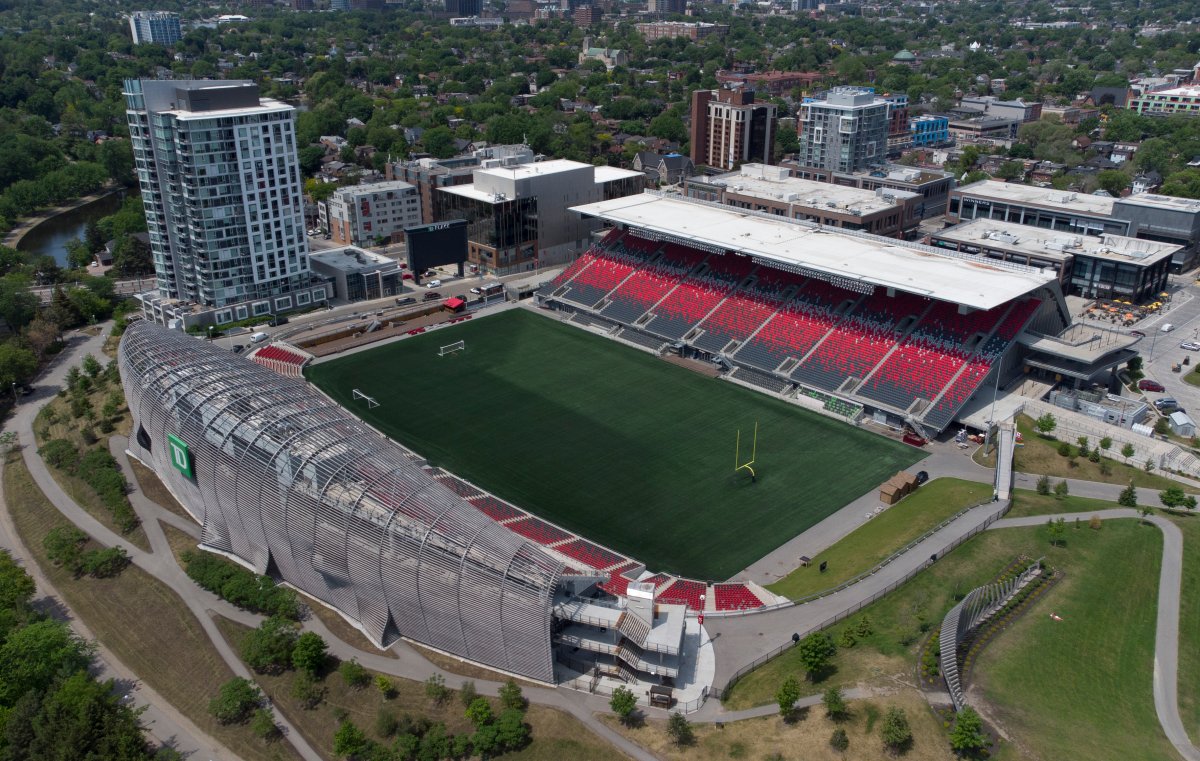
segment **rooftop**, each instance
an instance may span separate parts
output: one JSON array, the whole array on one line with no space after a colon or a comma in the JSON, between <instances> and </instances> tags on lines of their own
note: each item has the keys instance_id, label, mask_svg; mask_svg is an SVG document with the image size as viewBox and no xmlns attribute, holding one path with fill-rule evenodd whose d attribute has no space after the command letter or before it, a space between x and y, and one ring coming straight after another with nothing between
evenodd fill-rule
<instances>
[{"instance_id":1,"label":"rooftop","mask_svg":"<svg viewBox=\"0 0 1200 761\"><path fill-rule=\"evenodd\" d=\"M786 201L809 208L824 208L846 211L856 215L867 215L894 208L906 199L916 197L915 193L899 190L886 191L887 197L870 190L790 177L786 169L759 164L744 164L738 172L733 172L701 180L707 184L725 186L727 190L743 195L759 198Z\"/></svg>"},{"instance_id":2,"label":"rooftop","mask_svg":"<svg viewBox=\"0 0 1200 761\"><path fill-rule=\"evenodd\" d=\"M1038 256L1045 259L1060 260L1069 255L1085 255L1112 261L1137 263L1142 266L1148 266L1171 256L1183 247L1177 245L1110 234L1098 236L1069 234L1038 227L987 219L975 219L935 233L933 237L966 244L980 245L993 249Z\"/></svg>"},{"instance_id":3,"label":"rooftop","mask_svg":"<svg viewBox=\"0 0 1200 761\"><path fill-rule=\"evenodd\" d=\"M1136 97L1150 97L1159 98L1169 96L1173 96L1195 98L1200 98L1200 85L1191 85L1152 91L1144 93Z\"/></svg>"},{"instance_id":4,"label":"rooftop","mask_svg":"<svg viewBox=\"0 0 1200 761\"><path fill-rule=\"evenodd\" d=\"M373 272L386 267L398 268L397 262L387 257L352 246L342 248L314 251L309 254L310 262L316 262L331 267L348 274L359 272Z\"/></svg>"},{"instance_id":5,"label":"rooftop","mask_svg":"<svg viewBox=\"0 0 1200 761\"><path fill-rule=\"evenodd\" d=\"M956 189L954 192L979 198L1019 203L1036 204L1044 207L1066 209L1077 212L1112 217L1115 204L1131 204L1167 210L1200 212L1200 200L1187 199L1148 193L1136 194L1120 198L1093 195L992 180L985 180Z\"/></svg>"},{"instance_id":6,"label":"rooftop","mask_svg":"<svg viewBox=\"0 0 1200 761\"><path fill-rule=\"evenodd\" d=\"M335 191L335 195L342 197L354 196L364 194L371 194L390 191L415 189L415 186L410 183L398 180L363 184L344 187Z\"/></svg>"},{"instance_id":7,"label":"rooftop","mask_svg":"<svg viewBox=\"0 0 1200 761\"><path fill-rule=\"evenodd\" d=\"M518 187L516 196L507 195L508 191L501 193L481 187L489 179L516 182L542 176L584 169L591 169L593 174L593 182L598 184L631 177L643 178L643 174L634 171L605 166L595 167L589 164L563 159L557 159L534 163L474 170L476 182L469 184L439 188L440 191L491 203L495 203L521 196ZM486 175L484 183L480 183L481 175Z\"/></svg>"},{"instance_id":8,"label":"rooftop","mask_svg":"<svg viewBox=\"0 0 1200 761\"><path fill-rule=\"evenodd\" d=\"M989 309L1033 291L1054 278L1037 269L954 254L925 246L808 223L796 222L737 209L648 192L641 194L571 208L577 213L687 241L702 247L740 252L786 268L809 269L830 277L835 284L855 289L874 286L891 288L980 309Z\"/></svg>"},{"instance_id":9,"label":"rooftop","mask_svg":"<svg viewBox=\"0 0 1200 761\"><path fill-rule=\"evenodd\" d=\"M183 121L255 115L275 112L295 110L293 106L270 98L261 98L257 106L201 111L194 111L174 109L162 112L173 114L177 120Z\"/></svg>"}]
</instances>

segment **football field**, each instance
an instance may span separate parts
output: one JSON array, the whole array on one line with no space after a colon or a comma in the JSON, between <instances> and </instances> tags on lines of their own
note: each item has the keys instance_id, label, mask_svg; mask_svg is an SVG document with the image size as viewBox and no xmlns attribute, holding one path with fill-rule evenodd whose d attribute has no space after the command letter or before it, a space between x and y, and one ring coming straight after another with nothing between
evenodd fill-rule
<instances>
[{"instance_id":1,"label":"football field","mask_svg":"<svg viewBox=\"0 0 1200 761\"><path fill-rule=\"evenodd\" d=\"M355 414L428 460L537 515L646 563L649 568L704 580L725 580L919 458L919 451L726 382L704 377L642 352L519 308L310 367L307 378ZM742 429L742 458L747 460L755 422L759 424L755 484L745 471L734 473L736 433ZM439 346L464 339L467 350L439 358ZM351 397L355 387L381 403L373 409Z\"/></svg>"}]
</instances>

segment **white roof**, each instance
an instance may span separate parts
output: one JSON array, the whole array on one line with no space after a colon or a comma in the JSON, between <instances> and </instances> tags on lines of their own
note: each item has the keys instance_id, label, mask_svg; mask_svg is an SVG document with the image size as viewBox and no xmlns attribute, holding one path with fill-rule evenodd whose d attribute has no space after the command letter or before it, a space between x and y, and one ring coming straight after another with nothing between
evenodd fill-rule
<instances>
[{"instance_id":1,"label":"white roof","mask_svg":"<svg viewBox=\"0 0 1200 761\"><path fill-rule=\"evenodd\" d=\"M693 181L724 186L729 193L772 201L781 201L801 207L851 213L860 216L895 208L903 201L917 196L910 191L885 189L882 194L874 191L787 176L787 169L757 164L745 164L737 171L710 178L694 178ZM892 197L885 200L884 194Z\"/></svg>"},{"instance_id":2,"label":"white roof","mask_svg":"<svg viewBox=\"0 0 1200 761\"><path fill-rule=\"evenodd\" d=\"M1146 193L1135 194L1119 198L1087 194L991 180L985 180L954 190L965 196L1022 204L1035 204L1043 207L1063 209L1102 216L1112 216L1115 204L1132 204L1156 208L1195 212L1200 212L1200 201Z\"/></svg>"},{"instance_id":3,"label":"white roof","mask_svg":"<svg viewBox=\"0 0 1200 761\"><path fill-rule=\"evenodd\" d=\"M606 166L595 166L595 183L604 183L634 177L644 178L644 175L640 172L604 165Z\"/></svg>"},{"instance_id":4,"label":"white roof","mask_svg":"<svg viewBox=\"0 0 1200 761\"><path fill-rule=\"evenodd\" d=\"M1190 98L1200 98L1200 85L1191 85L1152 91L1144 93L1137 97L1147 97L1160 98L1166 96L1170 96Z\"/></svg>"},{"instance_id":5,"label":"white roof","mask_svg":"<svg viewBox=\"0 0 1200 761\"><path fill-rule=\"evenodd\" d=\"M933 233L933 238L1034 256L1047 260L1061 260L1070 255L1082 255L1148 266L1169 257L1182 248L1178 245L1111 234L1097 236L1055 231L1033 226L979 218Z\"/></svg>"},{"instance_id":6,"label":"white roof","mask_svg":"<svg viewBox=\"0 0 1200 761\"><path fill-rule=\"evenodd\" d=\"M806 223L792 222L742 210L649 193L572 207L575 212L646 231L688 240L700 245L735 251L781 264L810 269L848 281L894 289L987 310L1019 297L1053 280L1053 276L1037 269L944 252L931 247Z\"/></svg>"},{"instance_id":7,"label":"white roof","mask_svg":"<svg viewBox=\"0 0 1200 761\"><path fill-rule=\"evenodd\" d=\"M261 98L257 106L252 106L224 109L200 111L192 111L179 109L169 110L162 112L173 114L178 121L202 120L207 119L259 115L271 113L293 111L293 106L270 98Z\"/></svg>"}]
</instances>

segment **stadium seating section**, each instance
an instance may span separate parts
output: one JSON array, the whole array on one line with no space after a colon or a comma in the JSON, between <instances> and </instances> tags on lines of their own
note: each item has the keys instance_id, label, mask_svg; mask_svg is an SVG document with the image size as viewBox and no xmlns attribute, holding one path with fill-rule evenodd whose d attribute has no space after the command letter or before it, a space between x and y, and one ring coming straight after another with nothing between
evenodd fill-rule
<instances>
[{"instance_id":1,"label":"stadium seating section","mask_svg":"<svg viewBox=\"0 0 1200 761\"><path fill-rule=\"evenodd\" d=\"M576 539L565 544L555 547L556 551L596 569L606 569L625 561L624 557L583 539Z\"/></svg>"},{"instance_id":2,"label":"stadium seating section","mask_svg":"<svg viewBox=\"0 0 1200 761\"><path fill-rule=\"evenodd\" d=\"M310 358L274 344L263 347L254 352L251 358L257 363L275 371L280 374L291 377L299 377L304 366Z\"/></svg>"},{"instance_id":3,"label":"stadium seating section","mask_svg":"<svg viewBox=\"0 0 1200 761\"><path fill-rule=\"evenodd\" d=\"M469 503L481 512L497 521L502 521L521 517L527 514L514 507L489 496L478 496L468 499Z\"/></svg>"},{"instance_id":4,"label":"stadium seating section","mask_svg":"<svg viewBox=\"0 0 1200 761\"><path fill-rule=\"evenodd\" d=\"M714 584L712 588L715 603L714 606L716 610L721 611L742 610L762 607L763 603L750 589L743 584Z\"/></svg>"},{"instance_id":5,"label":"stadium seating section","mask_svg":"<svg viewBox=\"0 0 1200 761\"><path fill-rule=\"evenodd\" d=\"M508 528L517 533L542 545L550 545L571 538L571 535L537 518L531 517L506 524Z\"/></svg>"},{"instance_id":6,"label":"stadium seating section","mask_svg":"<svg viewBox=\"0 0 1200 761\"><path fill-rule=\"evenodd\" d=\"M957 305L879 288L867 294L830 282L757 264L743 256L708 253L677 244L652 241L627 232L612 232L559 275L543 292L601 312L599 319L630 326L619 335L654 351L664 346L651 336L673 341L683 339L699 350L725 354L743 369L734 376L774 392L787 391L790 384L864 399L894 410L911 412L935 428L944 428L989 375L994 364L1041 306L1036 298L988 309L961 314ZM860 403L832 396L822 401L826 409L852 418L862 410Z\"/></svg>"},{"instance_id":7,"label":"stadium seating section","mask_svg":"<svg viewBox=\"0 0 1200 761\"><path fill-rule=\"evenodd\" d=\"M701 582L682 579L678 579L665 590L661 590L658 596L658 601L663 603L684 604L695 610L704 610L704 604L701 598L706 593L707 585Z\"/></svg>"}]
</instances>

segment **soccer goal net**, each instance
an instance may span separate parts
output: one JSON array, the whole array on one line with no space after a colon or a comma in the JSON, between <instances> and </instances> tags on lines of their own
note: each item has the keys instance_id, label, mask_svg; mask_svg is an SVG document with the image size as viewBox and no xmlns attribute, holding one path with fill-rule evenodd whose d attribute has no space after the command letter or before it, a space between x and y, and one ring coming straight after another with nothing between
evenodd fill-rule
<instances>
[{"instance_id":1,"label":"soccer goal net","mask_svg":"<svg viewBox=\"0 0 1200 761\"><path fill-rule=\"evenodd\" d=\"M365 400L369 409L380 406L376 399L360 391L360 390L356 388L352 390L352 395L355 400Z\"/></svg>"},{"instance_id":2,"label":"soccer goal net","mask_svg":"<svg viewBox=\"0 0 1200 761\"><path fill-rule=\"evenodd\" d=\"M460 351L465 351L465 341L461 340L451 344L442 346L439 349L438 356L445 356Z\"/></svg>"}]
</instances>

